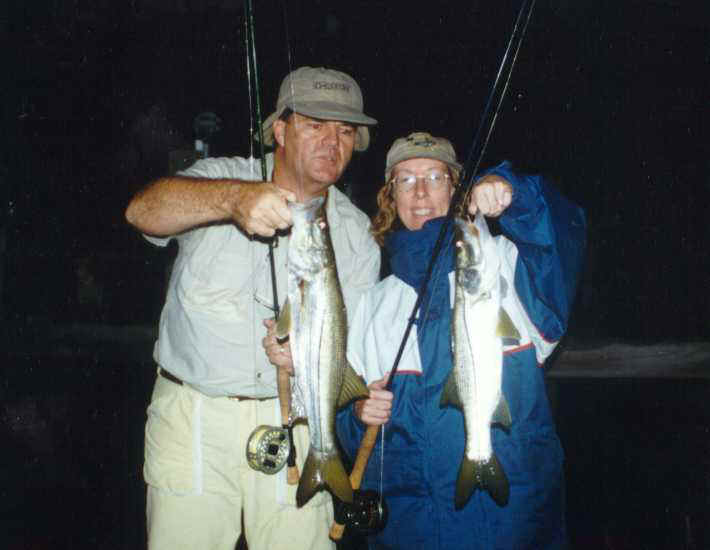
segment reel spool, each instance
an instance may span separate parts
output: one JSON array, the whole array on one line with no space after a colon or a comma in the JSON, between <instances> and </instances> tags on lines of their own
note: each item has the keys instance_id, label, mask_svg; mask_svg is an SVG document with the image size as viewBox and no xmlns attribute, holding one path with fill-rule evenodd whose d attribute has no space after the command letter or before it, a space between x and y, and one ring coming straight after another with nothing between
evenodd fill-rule
<instances>
[{"instance_id":1,"label":"reel spool","mask_svg":"<svg viewBox=\"0 0 710 550\"><path fill-rule=\"evenodd\" d=\"M285 465L289 456L290 446L290 440L286 429L265 425L261 425L254 429L247 442L246 453L247 462L252 469L271 475L275 474L281 470Z\"/></svg>"},{"instance_id":2,"label":"reel spool","mask_svg":"<svg viewBox=\"0 0 710 550\"><path fill-rule=\"evenodd\" d=\"M386 524L388 515L388 509L385 501L375 490L355 490L353 496L353 504L348 504L342 503L343 524L353 533L364 536L374 534L382 530Z\"/></svg>"}]
</instances>

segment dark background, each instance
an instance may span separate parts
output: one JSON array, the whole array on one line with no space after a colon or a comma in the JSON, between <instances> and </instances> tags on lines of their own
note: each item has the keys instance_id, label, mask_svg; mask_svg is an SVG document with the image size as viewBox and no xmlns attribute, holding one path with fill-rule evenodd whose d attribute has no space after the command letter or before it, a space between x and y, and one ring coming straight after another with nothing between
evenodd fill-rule
<instances>
[{"instance_id":1,"label":"dark background","mask_svg":"<svg viewBox=\"0 0 710 550\"><path fill-rule=\"evenodd\" d=\"M210 141L210 155L248 155L250 148L243 5L239 0L13 1L0 6L3 78L0 165L0 321L2 328L2 433L8 449L2 461L0 525L15 548L139 547L143 544L142 427L153 376L150 352L173 250L158 251L144 242L122 219L129 197L150 179L168 173L170 152L193 148L195 116L205 111L218 114L223 127ZM510 159L522 170L543 173L588 212L589 250L566 347L621 341L641 345L708 340L708 226L705 205L710 195L710 8L701 1L538 1L483 166ZM462 158L468 153L519 5L517 1L440 2L425 4L365 1L347 3L263 0L255 3L256 35L264 117L272 111L279 84L291 66L330 66L352 74L363 88L366 112L379 120L369 151L355 157L343 183L356 202L370 214L391 140L418 129L450 137ZM708 513L707 380L591 380L556 381L558 422L568 458L571 539L578 548L705 548Z\"/></svg>"}]
</instances>

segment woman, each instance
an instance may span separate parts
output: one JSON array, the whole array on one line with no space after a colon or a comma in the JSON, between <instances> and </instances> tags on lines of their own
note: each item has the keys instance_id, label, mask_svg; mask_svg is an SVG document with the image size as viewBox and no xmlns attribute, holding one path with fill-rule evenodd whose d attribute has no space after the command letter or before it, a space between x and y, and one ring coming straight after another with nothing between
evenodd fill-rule
<instances>
[{"instance_id":1,"label":"woman","mask_svg":"<svg viewBox=\"0 0 710 550\"><path fill-rule=\"evenodd\" d=\"M370 385L370 398L343 410L338 417L338 433L344 447L353 457L367 425L386 424L383 455L379 438L364 477L362 487L384 492L390 515L385 530L369 538L370 548L473 549L523 549L564 548L566 541L564 514L563 456L545 392L542 365L564 333L584 248L584 212L560 196L539 177L516 175L507 162L495 167L477 181L466 210L498 218L504 236L494 237L501 262L501 275L508 290L501 303L520 335L519 342L504 347L502 390L510 409L512 424L508 430L492 427L493 448L507 477L510 490L507 503L499 506L487 491L476 490L460 511L454 507L455 486L466 438L461 410L440 404L442 390L452 367L451 332L453 249L450 237L440 254L389 393L384 388L461 170L450 142L421 132L395 140L386 157L385 184L378 195L379 210L373 222L373 234L387 253L393 273L361 298L348 337L348 360Z\"/></svg>"}]
</instances>

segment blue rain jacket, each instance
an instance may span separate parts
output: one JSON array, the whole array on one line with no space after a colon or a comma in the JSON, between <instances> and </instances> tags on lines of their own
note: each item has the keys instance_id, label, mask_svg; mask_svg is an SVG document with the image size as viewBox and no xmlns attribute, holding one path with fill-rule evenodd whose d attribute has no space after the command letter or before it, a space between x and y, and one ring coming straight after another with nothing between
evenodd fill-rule
<instances>
[{"instance_id":1,"label":"blue rain jacket","mask_svg":"<svg viewBox=\"0 0 710 550\"><path fill-rule=\"evenodd\" d=\"M452 239L448 238L435 268L415 326L417 353L405 353L393 383L393 415L385 430L384 455L380 436L365 473L362 488L383 491L390 512L385 530L368 540L370 548L468 549L535 550L566 547L563 454L547 400L542 364L565 331L585 248L585 220L583 211L560 195L540 177L515 175L507 161L488 172L504 176L513 186L513 202L499 219L503 234L500 249L514 293L503 305L523 336L519 345L504 347L503 392L511 411L512 425L509 431L492 427L493 446L510 483L510 497L507 506L499 507L485 491L476 490L463 510L454 510L455 485L466 439L461 410L440 404L441 393L452 366L451 339L451 275L454 265ZM361 302L349 335L348 358L369 384L390 370L408 318L444 218L430 221L419 231L400 230L389 235L385 244L393 274L378 284ZM343 448L354 458L365 429L348 406L337 415L337 430Z\"/></svg>"}]
</instances>

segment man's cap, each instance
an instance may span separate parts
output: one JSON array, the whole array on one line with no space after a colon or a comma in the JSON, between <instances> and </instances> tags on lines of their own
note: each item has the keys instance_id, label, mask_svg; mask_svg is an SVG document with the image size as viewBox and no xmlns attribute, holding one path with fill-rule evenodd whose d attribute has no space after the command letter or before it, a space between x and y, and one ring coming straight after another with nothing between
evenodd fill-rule
<instances>
[{"instance_id":1,"label":"man's cap","mask_svg":"<svg viewBox=\"0 0 710 550\"><path fill-rule=\"evenodd\" d=\"M354 79L345 73L330 69L304 66L293 71L285 77L281 85L275 111L263 123L264 145L273 145L274 141L272 125L287 108L294 112L313 118L348 122L358 126L354 150L363 151L369 147L369 132L367 126L377 124L377 120L364 114L363 109L363 98L360 88Z\"/></svg>"},{"instance_id":2,"label":"man's cap","mask_svg":"<svg viewBox=\"0 0 710 550\"><path fill-rule=\"evenodd\" d=\"M400 162L411 159L418 158L434 159L446 163L458 176L463 166L457 162L454 148L450 141L442 137L435 137L428 133L424 132L414 132L407 136L396 139L388 151L386 159L385 180L389 180L394 166Z\"/></svg>"}]
</instances>

